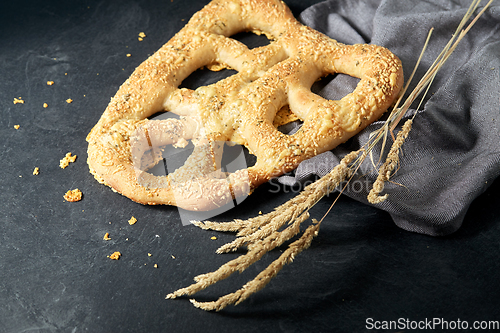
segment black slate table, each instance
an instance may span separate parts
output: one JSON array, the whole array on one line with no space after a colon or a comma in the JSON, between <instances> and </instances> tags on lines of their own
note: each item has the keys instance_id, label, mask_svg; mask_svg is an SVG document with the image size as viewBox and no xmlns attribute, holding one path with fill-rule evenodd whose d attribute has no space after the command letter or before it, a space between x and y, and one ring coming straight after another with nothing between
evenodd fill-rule
<instances>
[{"instance_id":1,"label":"black slate table","mask_svg":"<svg viewBox=\"0 0 500 333\"><path fill-rule=\"evenodd\" d=\"M118 88L137 66L171 37L208 1L113 1L11 1L0 5L0 283L0 332L317 332L408 331L431 321L448 325L500 320L499 284L500 220L499 214L500 179L474 202L461 229L451 236L435 238L407 232L397 228L386 213L343 197L335 205L310 248L302 253L263 290L238 306L214 314L193 308L187 298L165 301L165 294L189 284L195 275L214 270L238 254L215 255L215 248L233 239L234 235L204 231L192 226L182 226L176 207L150 207L139 205L99 184L88 171L85 138ZM293 190L282 187L278 194L271 185L264 185L239 206L216 219L223 220L266 212L293 196ZM199 300L212 300L225 293L234 291L268 265L281 252L277 249L242 273L199 293ZM83 190L83 201L67 203L63 198L65 191L76 188ZM312 215L320 218L335 199L331 196L322 200L313 210ZM316 1L286 1L296 15ZM77 160L65 169L59 168L59 161L68 152L78 155ZM121 260L114 261L106 257L115 251L122 252ZM406 325L385 330L383 326L391 321ZM137 40L139 32L145 32L144 41ZM134 215L137 224L129 225L128 220ZM13 104L14 98L25 100L23 104ZM109 233L111 240L103 241L104 233ZM32 174L35 167L39 167L39 175Z\"/></svg>"}]
</instances>

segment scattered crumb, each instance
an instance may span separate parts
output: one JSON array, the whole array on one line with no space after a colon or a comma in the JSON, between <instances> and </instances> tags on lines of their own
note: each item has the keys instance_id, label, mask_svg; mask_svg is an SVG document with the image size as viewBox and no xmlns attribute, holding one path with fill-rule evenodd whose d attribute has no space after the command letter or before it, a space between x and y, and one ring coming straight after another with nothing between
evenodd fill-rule
<instances>
[{"instance_id":1,"label":"scattered crumb","mask_svg":"<svg viewBox=\"0 0 500 333\"><path fill-rule=\"evenodd\" d=\"M68 99L65 101L69 104L73 102L73 100L72 99Z\"/></svg>"},{"instance_id":2,"label":"scattered crumb","mask_svg":"<svg viewBox=\"0 0 500 333\"><path fill-rule=\"evenodd\" d=\"M134 225L137 221L137 220L133 215L128 222L130 225Z\"/></svg>"},{"instance_id":3,"label":"scattered crumb","mask_svg":"<svg viewBox=\"0 0 500 333\"><path fill-rule=\"evenodd\" d=\"M215 236L213 236L212 235L211 240L215 240L218 238Z\"/></svg>"},{"instance_id":4,"label":"scattered crumb","mask_svg":"<svg viewBox=\"0 0 500 333\"><path fill-rule=\"evenodd\" d=\"M176 259L177 258L173 255L171 255L172 259Z\"/></svg>"},{"instance_id":5,"label":"scattered crumb","mask_svg":"<svg viewBox=\"0 0 500 333\"><path fill-rule=\"evenodd\" d=\"M104 238L102 239L107 241L112 239L109 237L109 233L105 233L104 237L102 237Z\"/></svg>"},{"instance_id":6,"label":"scattered crumb","mask_svg":"<svg viewBox=\"0 0 500 333\"><path fill-rule=\"evenodd\" d=\"M15 126L14 124L14 127L16 130L20 128L20 125L16 124Z\"/></svg>"},{"instance_id":7,"label":"scattered crumb","mask_svg":"<svg viewBox=\"0 0 500 333\"><path fill-rule=\"evenodd\" d=\"M60 160L60 166L62 169L66 168L69 164L70 163L75 162L77 155L72 155L72 153L70 152L68 152L63 159Z\"/></svg>"},{"instance_id":8,"label":"scattered crumb","mask_svg":"<svg viewBox=\"0 0 500 333\"><path fill-rule=\"evenodd\" d=\"M64 199L69 202L76 202L81 200L82 198L82 192L78 189L73 189L75 190L71 190L67 191L65 195L64 194Z\"/></svg>"},{"instance_id":9,"label":"scattered crumb","mask_svg":"<svg viewBox=\"0 0 500 333\"><path fill-rule=\"evenodd\" d=\"M43 103L43 107L46 108L48 107L48 104L47 103Z\"/></svg>"},{"instance_id":10,"label":"scattered crumb","mask_svg":"<svg viewBox=\"0 0 500 333\"><path fill-rule=\"evenodd\" d=\"M54 81L47 81L47 85L52 86L54 83Z\"/></svg>"},{"instance_id":11,"label":"scattered crumb","mask_svg":"<svg viewBox=\"0 0 500 333\"><path fill-rule=\"evenodd\" d=\"M151 257L153 255L150 253L148 253L148 256Z\"/></svg>"},{"instance_id":12,"label":"scattered crumb","mask_svg":"<svg viewBox=\"0 0 500 333\"><path fill-rule=\"evenodd\" d=\"M262 215L262 211L259 211L259 215Z\"/></svg>"},{"instance_id":13,"label":"scattered crumb","mask_svg":"<svg viewBox=\"0 0 500 333\"><path fill-rule=\"evenodd\" d=\"M112 254L107 257L113 260L119 260L121 256L121 253L117 251Z\"/></svg>"},{"instance_id":14,"label":"scattered crumb","mask_svg":"<svg viewBox=\"0 0 500 333\"><path fill-rule=\"evenodd\" d=\"M35 167L33 171L33 175L38 175L39 173L39 168L37 167Z\"/></svg>"},{"instance_id":15,"label":"scattered crumb","mask_svg":"<svg viewBox=\"0 0 500 333\"><path fill-rule=\"evenodd\" d=\"M24 100L22 100L22 97L18 97L20 98L14 98L14 99L13 103L16 104L24 104Z\"/></svg>"},{"instance_id":16,"label":"scattered crumb","mask_svg":"<svg viewBox=\"0 0 500 333\"><path fill-rule=\"evenodd\" d=\"M128 57L131 57L131 54L129 53L125 55Z\"/></svg>"},{"instance_id":17,"label":"scattered crumb","mask_svg":"<svg viewBox=\"0 0 500 333\"><path fill-rule=\"evenodd\" d=\"M158 268L158 265L156 264L154 264L154 268Z\"/></svg>"},{"instance_id":18,"label":"scattered crumb","mask_svg":"<svg viewBox=\"0 0 500 333\"><path fill-rule=\"evenodd\" d=\"M139 37L143 37L142 38L146 37L146 34L144 32L140 32L139 35Z\"/></svg>"}]
</instances>

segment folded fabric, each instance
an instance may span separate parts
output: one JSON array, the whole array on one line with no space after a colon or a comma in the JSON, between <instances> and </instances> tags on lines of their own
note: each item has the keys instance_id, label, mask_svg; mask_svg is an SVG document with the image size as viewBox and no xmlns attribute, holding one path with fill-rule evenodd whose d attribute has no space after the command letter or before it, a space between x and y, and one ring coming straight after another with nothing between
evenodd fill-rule
<instances>
[{"instance_id":1,"label":"folded fabric","mask_svg":"<svg viewBox=\"0 0 500 333\"><path fill-rule=\"evenodd\" d=\"M419 110L411 109L400 125L411 115L417 112L412 130L402 148L399 167L396 174L387 182L383 194L389 194L387 201L375 206L388 212L399 227L411 231L431 235L445 235L456 231L461 225L467 210L473 200L487 189L500 172L500 2L496 1L483 15L463 40L445 65L440 70ZM402 60L406 81L412 72L430 29L434 29L430 42L409 91L413 88L447 43L470 5L469 1L447 0L424 1L416 0L333 0L320 3L306 9L300 16L302 22L343 43L371 43L386 47ZM381 126L380 121L371 125L353 139L333 150L301 164L293 176L283 176L278 180L289 185L306 180L313 175L322 176L348 152L358 149L368 140L369 134ZM366 160L343 194L365 203L371 185L377 177L377 173L371 161ZM328 99L339 99L354 88L359 80L339 74L321 87L316 87L316 93ZM377 159L381 152L378 146L372 155ZM387 151L393 141L389 139Z\"/></svg>"}]
</instances>

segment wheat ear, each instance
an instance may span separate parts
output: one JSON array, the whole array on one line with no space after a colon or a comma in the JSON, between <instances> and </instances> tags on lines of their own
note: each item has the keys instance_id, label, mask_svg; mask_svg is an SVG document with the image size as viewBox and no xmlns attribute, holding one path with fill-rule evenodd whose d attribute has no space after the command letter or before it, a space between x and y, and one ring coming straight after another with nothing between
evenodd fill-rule
<instances>
[{"instance_id":1,"label":"wheat ear","mask_svg":"<svg viewBox=\"0 0 500 333\"><path fill-rule=\"evenodd\" d=\"M278 247L300 233L300 225L309 218L309 211L319 200L332 191L351 175L352 170L350 165L359 155L361 151L355 151L347 155L342 160L331 172L316 182L307 186L300 194L275 209L273 212L247 220L239 220L227 223L221 222L195 221L194 224L204 229L224 231L245 231L232 242L218 248L217 253L233 251L243 246L247 246L248 252L228 262L215 271L197 276L194 284L171 293L165 297L169 299L185 295L191 295L206 288L215 283L228 277L235 272L241 272L260 259L266 253ZM242 301L252 294L262 289L282 268L285 264L291 262L297 254L308 247L319 229L320 223L314 220L314 224L308 227L298 239L291 243L281 256L272 263L255 278L233 293L221 297L215 302L201 302L190 300L194 305L205 310L220 310L230 304L236 304Z\"/></svg>"}]
</instances>

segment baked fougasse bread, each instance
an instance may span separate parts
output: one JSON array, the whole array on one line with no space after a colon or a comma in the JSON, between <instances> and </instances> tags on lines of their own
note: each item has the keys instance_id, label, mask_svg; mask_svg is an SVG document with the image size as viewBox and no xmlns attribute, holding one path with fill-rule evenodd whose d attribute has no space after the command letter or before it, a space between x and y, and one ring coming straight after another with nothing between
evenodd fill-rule
<instances>
[{"instance_id":1,"label":"baked fougasse bread","mask_svg":"<svg viewBox=\"0 0 500 333\"><path fill-rule=\"evenodd\" d=\"M391 106L403 86L403 70L400 60L387 49L374 45L344 45L298 22L284 3L277 0L214 0L193 16L182 30L138 67L119 89L88 136L88 162L90 170L97 180L136 202L153 205L159 204L174 205L189 210L212 210L249 193L272 178L295 169L300 162L333 148L349 139L377 119ZM343 73L360 79L354 91L339 100L327 100L311 92L311 85L320 78L333 73ZM166 146L185 147L189 141L194 145L193 153L181 167L165 176L155 176L147 171L162 160L162 151ZM226 173L221 166L222 142L244 145L257 158L254 166ZM212 69L231 68L238 72L216 83L193 90L178 87L184 79L202 66ZM289 135L277 131L275 119L282 108L287 108L304 123L296 133ZM244 30L266 35L271 41L269 45L251 49L230 37ZM160 120L148 119L159 112L173 113L179 116Z\"/></svg>"}]
</instances>

